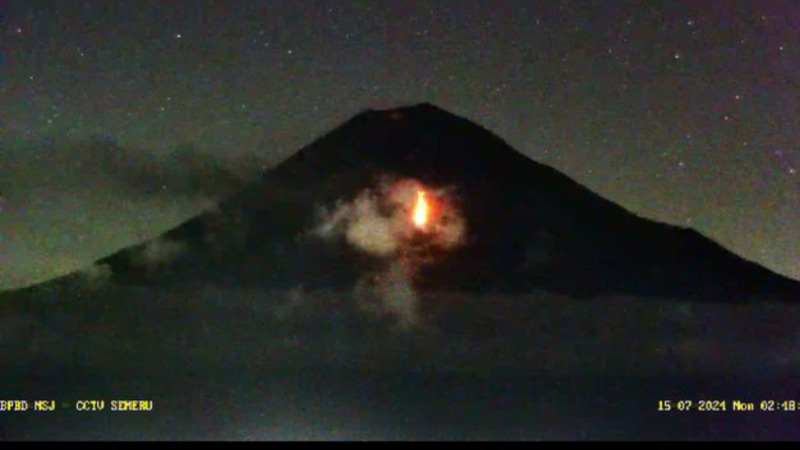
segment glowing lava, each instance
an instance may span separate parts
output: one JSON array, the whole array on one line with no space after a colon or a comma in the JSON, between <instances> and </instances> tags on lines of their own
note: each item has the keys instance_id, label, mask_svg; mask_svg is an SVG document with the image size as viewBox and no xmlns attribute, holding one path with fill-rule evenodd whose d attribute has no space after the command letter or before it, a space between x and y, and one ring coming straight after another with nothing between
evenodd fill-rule
<instances>
[{"instance_id":1,"label":"glowing lava","mask_svg":"<svg viewBox=\"0 0 800 450\"><path fill-rule=\"evenodd\" d=\"M426 191L417 191L417 200L413 212L412 220L415 226L422 231L426 231L428 225L430 220L430 205L428 201Z\"/></svg>"}]
</instances>

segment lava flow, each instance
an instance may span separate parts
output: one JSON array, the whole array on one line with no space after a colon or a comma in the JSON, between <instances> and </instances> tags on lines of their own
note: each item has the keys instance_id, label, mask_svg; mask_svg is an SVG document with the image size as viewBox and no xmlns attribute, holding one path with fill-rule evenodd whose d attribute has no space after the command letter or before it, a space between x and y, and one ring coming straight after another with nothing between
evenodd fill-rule
<instances>
[{"instance_id":1,"label":"lava flow","mask_svg":"<svg viewBox=\"0 0 800 450\"><path fill-rule=\"evenodd\" d=\"M425 191L421 190L417 192L417 200L413 212L412 221L417 228L422 231L427 231L427 228L430 221L430 205Z\"/></svg>"}]
</instances>

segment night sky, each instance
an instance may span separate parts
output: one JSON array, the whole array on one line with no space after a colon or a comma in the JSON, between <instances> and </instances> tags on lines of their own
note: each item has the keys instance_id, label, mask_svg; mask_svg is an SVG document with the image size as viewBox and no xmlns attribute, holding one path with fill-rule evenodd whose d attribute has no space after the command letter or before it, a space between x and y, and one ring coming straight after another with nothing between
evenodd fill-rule
<instances>
[{"instance_id":1,"label":"night sky","mask_svg":"<svg viewBox=\"0 0 800 450\"><path fill-rule=\"evenodd\" d=\"M280 161L361 110L429 101L488 127L531 158L557 168L598 193L646 217L695 228L737 252L776 271L800 279L800 4L796 0L750 1L537 1L533 0L363 1L68 1L0 0L0 289L47 278L164 231L209 205L215 194Z\"/></svg>"}]
</instances>

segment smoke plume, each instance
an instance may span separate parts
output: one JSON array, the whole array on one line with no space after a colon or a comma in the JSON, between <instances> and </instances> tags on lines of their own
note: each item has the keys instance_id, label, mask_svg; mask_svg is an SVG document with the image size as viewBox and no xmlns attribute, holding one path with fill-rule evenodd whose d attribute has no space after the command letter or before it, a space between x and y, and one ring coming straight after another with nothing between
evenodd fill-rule
<instances>
[{"instance_id":1,"label":"smoke plume","mask_svg":"<svg viewBox=\"0 0 800 450\"><path fill-rule=\"evenodd\" d=\"M408 329L419 324L418 308L419 300L413 284L414 276L426 261L417 254L431 247L451 249L462 244L465 232L465 222L450 200L448 191L431 189L415 180L383 180L377 189L364 191L350 202L340 201L332 211L323 210L320 216L320 224L312 231L315 236L327 240L341 238L356 249L386 262L378 272L366 275L356 287L356 296L362 309L375 314L393 316L401 328ZM421 189L437 200L434 206L435 216L430 229L421 236L411 220L413 206Z\"/></svg>"}]
</instances>

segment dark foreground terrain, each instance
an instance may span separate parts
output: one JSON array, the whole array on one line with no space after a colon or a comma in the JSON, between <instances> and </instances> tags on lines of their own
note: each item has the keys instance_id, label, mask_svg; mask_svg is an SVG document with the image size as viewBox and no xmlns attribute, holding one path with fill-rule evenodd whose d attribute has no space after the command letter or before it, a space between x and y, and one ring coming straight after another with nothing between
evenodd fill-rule
<instances>
[{"instance_id":1,"label":"dark foreground terrain","mask_svg":"<svg viewBox=\"0 0 800 450\"><path fill-rule=\"evenodd\" d=\"M209 372L187 379L162 380L157 386L141 381L119 384L85 377L72 387L77 394L52 396L73 402L79 398L146 398L155 400L155 412L91 412L17 413L3 418L6 439L65 440L215 440L446 439L634 439L800 439L798 412L657 412L658 402L665 398L720 399L740 399L755 402L757 410L761 398L797 398L793 379L726 380L641 378L531 378L521 374L484 377L455 374L332 372L323 368L314 372L277 374L259 376ZM3 386L14 391L43 398L42 392L60 392L57 388Z\"/></svg>"},{"instance_id":2,"label":"dark foreground terrain","mask_svg":"<svg viewBox=\"0 0 800 450\"><path fill-rule=\"evenodd\" d=\"M276 292L268 295L274 306L247 302L245 293L238 292L239 304L199 292L174 292L170 297L149 296L149 304L134 301L123 315L109 310L89 318L77 308L25 323L4 323L4 330L17 329L13 339L7 333L3 352L6 363L0 378L4 396L13 399L47 399L69 404L69 408L47 413L2 413L2 431L7 439L589 439L718 438L731 439L800 439L800 412L760 411L761 400L798 400L796 330L800 309L757 306L663 304L632 299L608 299L594 304L540 295L520 297L438 295L422 299L431 302L458 302L474 316L448 315L445 323L427 323L402 332L356 310L346 293ZM153 412L109 412L111 399L153 400ZM692 400L695 412L658 412L660 401ZM107 400L104 412L75 412L77 400ZM728 412L697 412L700 400L726 400ZM525 320L509 318L507 305L534 304L521 313ZM755 403L756 412L732 412L735 399ZM157 326L173 314L182 317L181 325Z\"/></svg>"}]
</instances>

